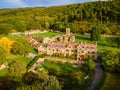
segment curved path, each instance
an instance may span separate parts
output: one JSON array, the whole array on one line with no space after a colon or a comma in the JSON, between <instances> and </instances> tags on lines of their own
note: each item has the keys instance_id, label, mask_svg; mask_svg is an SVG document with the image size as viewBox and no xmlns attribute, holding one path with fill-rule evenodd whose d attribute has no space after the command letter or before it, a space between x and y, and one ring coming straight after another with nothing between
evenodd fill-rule
<instances>
[{"instance_id":1,"label":"curved path","mask_svg":"<svg viewBox=\"0 0 120 90\"><path fill-rule=\"evenodd\" d=\"M93 90L95 87L99 82L102 77L103 71L102 67L100 63L95 63L96 65L95 71L95 75L93 80L91 84L89 85L91 86L88 86L87 90Z\"/></svg>"}]
</instances>

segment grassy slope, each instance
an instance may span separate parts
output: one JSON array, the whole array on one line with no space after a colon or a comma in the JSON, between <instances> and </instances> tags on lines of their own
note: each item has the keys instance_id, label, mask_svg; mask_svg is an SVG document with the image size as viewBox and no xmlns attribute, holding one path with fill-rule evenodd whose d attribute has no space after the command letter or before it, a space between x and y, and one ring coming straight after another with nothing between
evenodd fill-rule
<instances>
[{"instance_id":1,"label":"grassy slope","mask_svg":"<svg viewBox=\"0 0 120 90\"><path fill-rule=\"evenodd\" d=\"M106 75L106 79L104 84L102 88L100 89L103 90L120 90L120 73L107 73Z\"/></svg>"},{"instance_id":2,"label":"grassy slope","mask_svg":"<svg viewBox=\"0 0 120 90\"><path fill-rule=\"evenodd\" d=\"M9 64L10 63L14 61L17 61L24 62L26 65L33 59L29 58L22 56L17 55L19 56L13 55L11 55L11 54L7 56L7 60Z\"/></svg>"}]
</instances>

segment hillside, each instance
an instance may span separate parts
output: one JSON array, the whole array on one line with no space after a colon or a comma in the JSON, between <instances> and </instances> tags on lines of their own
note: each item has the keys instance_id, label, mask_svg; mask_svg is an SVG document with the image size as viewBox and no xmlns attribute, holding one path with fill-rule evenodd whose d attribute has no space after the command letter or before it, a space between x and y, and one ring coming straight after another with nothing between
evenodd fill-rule
<instances>
[{"instance_id":1,"label":"hillside","mask_svg":"<svg viewBox=\"0 0 120 90\"><path fill-rule=\"evenodd\" d=\"M101 33L112 34L118 34L116 33L120 32L120 27L119 23L120 19L120 1L118 0L113 0L111 1L105 1L99 2L101 1L92 2L88 2L80 4L75 4L60 6L42 7L29 8L25 8L7 9L1 9L0 12L0 34L8 34L9 32L22 31L34 29L38 29L42 30L47 29L47 30L51 29L55 30L64 31L66 27L70 27L72 31L73 32L77 33L81 33L90 32L92 27L92 26L99 25L100 25L101 31Z\"/></svg>"}]
</instances>

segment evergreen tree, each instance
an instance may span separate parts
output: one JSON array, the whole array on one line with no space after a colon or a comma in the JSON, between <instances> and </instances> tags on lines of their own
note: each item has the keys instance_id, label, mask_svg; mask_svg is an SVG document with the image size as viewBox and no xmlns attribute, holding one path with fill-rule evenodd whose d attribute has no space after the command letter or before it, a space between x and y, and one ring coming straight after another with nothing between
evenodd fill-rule
<instances>
[{"instance_id":1,"label":"evergreen tree","mask_svg":"<svg viewBox=\"0 0 120 90\"><path fill-rule=\"evenodd\" d=\"M91 37L91 41L96 41L100 40L100 28L98 26L94 26L93 28L92 26Z\"/></svg>"}]
</instances>

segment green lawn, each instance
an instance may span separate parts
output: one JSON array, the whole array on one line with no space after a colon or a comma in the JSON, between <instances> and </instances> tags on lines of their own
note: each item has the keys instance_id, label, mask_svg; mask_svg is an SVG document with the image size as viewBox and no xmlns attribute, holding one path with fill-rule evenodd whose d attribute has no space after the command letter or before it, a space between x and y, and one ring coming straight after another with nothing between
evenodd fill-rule
<instances>
[{"instance_id":1,"label":"green lawn","mask_svg":"<svg viewBox=\"0 0 120 90\"><path fill-rule=\"evenodd\" d=\"M117 48L117 42L116 38L108 37L101 37L101 40L97 42L98 48L98 49L100 52L107 48ZM88 43L96 44L96 42L95 41L91 41L90 38L90 36L80 35L76 34L75 37L76 37L76 41L74 42L78 43L82 42L85 43L90 44Z\"/></svg>"},{"instance_id":2,"label":"green lawn","mask_svg":"<svg viewBox=\"0 0 120 90\"><path fill-rule=\"evenodd\" d=\"M24 62L26 65L33 59L22 56L16 55L18 56L14 55L11 54L6 57L8 62L8 64L14 61L17 61Z\"/></svg>"},{"instance_id":3,"label":"green lawn","mask_svg":"<svg viewBox=\"0 0 120 90\"><path fill-rule=\"evenodd\" d=\"M103 90L120 90L120 73L107 73L106 75L106 79L104 84L102 88L100 89Z\"/></svg>"},{"instance_id":4,"label":"green lawn","mask_svg":"<svg viewBox=\"0 0 120 90\"><path fill-rule=\"evenodd\" d=\"M73 67L75 66L65 63L59 62L48 61L46 61L41 65L46 69L54 69L58 71L67 72L76 72L81 70L77 67Z\"/></svg>"},{"instance_id":5,"label":"green lawn","mask_svg":"<svg viewBox=\"0 0 120 90\"><path fill-rule=\"evenodd\" d=\"M42 36L47 37L51 37L49 38L60 35L59 33L51 32L46 32L44 33L33 34L32 36L37 37Z\"/></svg>"}]
</instances>

